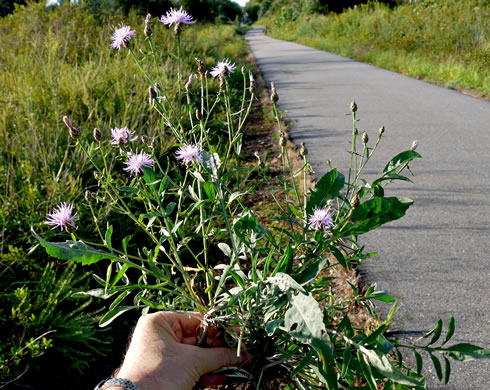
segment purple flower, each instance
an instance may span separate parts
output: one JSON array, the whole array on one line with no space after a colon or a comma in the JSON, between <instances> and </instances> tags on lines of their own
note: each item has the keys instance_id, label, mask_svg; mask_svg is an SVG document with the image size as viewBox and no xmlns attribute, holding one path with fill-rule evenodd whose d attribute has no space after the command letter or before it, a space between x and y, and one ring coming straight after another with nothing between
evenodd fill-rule
<instances>
[{"instance_id":1,"label":"purple flower","mask_svg":"<svg viewBox=\"0 0 490 390\"><path fill-rule=\"evenodd\" d=\"M334 222L332 217L333 211L328 207L323 207L325 208L315 209L313 215L309 216L308 222L311 227L317 230L324 229L330 227Z\"/></svg>"},{"instance_id":2,"label":"purple flower","mask_svg":"<svg viewBox=\"0 0 490 390\"><path fill-rule=\"evenodd\" d=\"M230 60L229 59L225 59L219 62L218 62L216 66L211 69L210 74L214 77L221 75L225 76L225 75L233 73L235 71L236 67L234 63L232 64Z\"/></svg>"},{"instance_id":3,"label":"purple flower","mask_svg":"<svg viewBox=\"0 0 490 390\"><path fill-rule=\"evenodd\" d=\"M53 225L53 229L60 227L62 232L64 228L68 232L75 228L75 221L77 213L72 216L73 208L73 204L68 204L62 201L57 207L54 212L47 214L46 224Z\"/></svg>"},{"instance_id":4,"label":"purple flower","mask_svg":"<svg viewBox=\"0 0 490 390\"><path fill-rule=\"evenodd\" d=\"M114 27L114 33L111 38L113 42L112 41L111 47L120 50L121 46L124 47L128 47L131 37L135 36L135 30L131 30L130 26L120 25L120 27L118 28Z\"/></svg>"},{"instance_id":5,"label":"purple flower","mask_svg":"<svg viewBox=\"0 0 490 390\"><path fill-rule=\"evenodd\" d=\"M202 164L203 163L201 155L201 150L196 145L192 144L186 144L188 145L181 146L176 153L176 158L180 160L182 160L182 162L186 164L190 163L194 163L194 160L196 160Z\"/></svg>"},{"instance_id":6,"label":"purple flower","mask_svg":"<svg viewBox=\"0 0 490 390\"><path fill-rule=\"evenodd\" d=\"M143 167L152 168L154 164L154 162L151 156L144 152L138 153L128 153L128 159L125 163L127 166L123 170L127 171L136 176L141 175L144 173Z\"/></svg>"},{"instance_id":7,"label":"purple flower","mask_svg":"<svg viewBox=\"0 0 490 390\"><path fill-rule=\"evenodd\" d=\"M174 23L176 28L182 23L187 24L191 24L195 23L192 16L190 15L181 7L180 9L171 8L166 15L162 15L160 19L162 23L170 26Z\"/></svg>"},{"instance_id":8,"label":"purple flower","mask_svg":"<svg viewBox=\"0 0 490 390\"><path fill-rule=\"evenodd\" d=\"M112 144L115 145L121 146L129 141L133 141L137 139L137 136L133 137L135 131L131 131L126 127L122 128L111 128Z\"/></svg>"}]
</instances>

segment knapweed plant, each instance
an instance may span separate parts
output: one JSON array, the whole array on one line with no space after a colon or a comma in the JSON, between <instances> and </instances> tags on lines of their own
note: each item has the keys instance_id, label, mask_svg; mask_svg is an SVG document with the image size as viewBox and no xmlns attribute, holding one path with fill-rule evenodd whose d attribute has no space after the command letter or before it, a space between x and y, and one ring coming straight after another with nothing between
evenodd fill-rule
<instances>
[{"instance_id":1,"label":"knapweed plant","mask_svg":"<svg viewBox=\"0 0 490 390\"><path fill-rule=\"evenodd\" d=\"M284 133L279 138L283 167L282 176L273 180L263 168L255 168L260 174L250 175L241 158L243 131L255 97L255 82L251 73L242 67L243 88L240 92L231 78L238 73L233 59L221 59L208 71L203 60L195 58L195 74L181 75L181 59L186 53L183 24L192 24L194 19L181 9L169 11L160 21L175 28L174 51L168 54L175 73L176 85L160 86L158 77L157 46L152 37L151 16L146 17L143 42L134 43L139 34L124 24L115 29L111 44L121 55L126 52L132 56L145 76L151 106L161 117L161 131L167 132L174 142L173 150L161 153L146 136L121 124L111 129L79 130L67 117L63 118L72 138L72 146L80 149L93 164L97 191L87 190L84 204L74 204L64 200L47 217L47 224L72 236L66 242L47 242L34 232L49 254L57 258L87 265L106 262L107 270L104 276L93 275L101 287L85 293L113 301L99 324L104 326L126 311L137 308L144 312L162 310L199 312L203 318L198 343L205 347L207 330L211 327L220 329L229 345L235 347L239 355L245 350L253 357L247 366L222 369L223 373L253 388L329 388L376 389L383 383L385 389L425 388L420 350L429 354L439 377L447 382L450 372L449 357L464 360L489 357L489 351L467 344L444 346L454 333L454 319L450 320L444 341L436 347L442 331L442 321L428 334L411 345L403 345L384 336L391 318L368 329L359 329L352 326L347 309L350 304L361 305L374 315L373 299L393 303L393 298L372 286L363 291L351 284L352 297L336 296L332 287L333 277L329 270L338 267L350 269L372 255L364 253L357 237L404 215L413 202L407 198L385 197L385 185L397 180L408 181L409 164L421 156L414 150L406 150L389 161L378 178L370 183L362 178L362 172L381 142L385 130L381 128L374 146L369 146L367 134L356 130L357 105L350 104L353 122L351 162L347 177L333 168L310 190L305 186L309 167L306 147L301 149L303 167L292 169ZM273 218L278 224L261 224L246 200L260 181L275 181L284 189L284 197L277 200L279 213ZM90 210L99 238L77 237L78 209ZM413 350L417 363L417 369L407 368L402 362L401 347ZM276 88L272 85L273 113L281 127ZM110 216L118 214L125 222L115 229ZM149 73L146 68L150 63L155 65Z\"/></svg>"}]
</instances>

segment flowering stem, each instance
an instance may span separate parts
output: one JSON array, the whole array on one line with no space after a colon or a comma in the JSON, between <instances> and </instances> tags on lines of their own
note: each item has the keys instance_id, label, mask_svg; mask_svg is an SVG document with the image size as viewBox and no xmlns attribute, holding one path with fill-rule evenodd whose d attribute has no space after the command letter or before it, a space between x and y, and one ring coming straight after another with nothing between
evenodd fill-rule
<instances>
[{"instance_id":1,"label":"flowering stem","mask_svg":"<svg viewBox=\"0 0 490 390\"><path fill-rule=\"evenodd\" d=\"M154 82L151 78L145 71L141 65L139 61L131 48L129 48L129 51L133 58L135 62L139 69L153 86Z\"/></svg>"}]
</instances>

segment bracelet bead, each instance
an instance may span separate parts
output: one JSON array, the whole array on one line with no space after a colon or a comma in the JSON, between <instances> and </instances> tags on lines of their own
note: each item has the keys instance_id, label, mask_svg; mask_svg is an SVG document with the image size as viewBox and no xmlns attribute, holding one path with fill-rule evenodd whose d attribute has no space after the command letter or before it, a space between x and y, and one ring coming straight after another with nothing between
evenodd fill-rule
<instances>
[{"instance_id":1,"label":"bracelet bead","mask_svg":"<svg viewBox=\"0 0 490 390\"><path fill-rule=\"evenodd\" d=\"M103 390L111 386L118 386L124 389L125 390L139 390L137 386L131 381L127 379L121 378L110 378L110 379L103 381L97 385L97 387L93 390Z\"/></svg>"}]
</instances>

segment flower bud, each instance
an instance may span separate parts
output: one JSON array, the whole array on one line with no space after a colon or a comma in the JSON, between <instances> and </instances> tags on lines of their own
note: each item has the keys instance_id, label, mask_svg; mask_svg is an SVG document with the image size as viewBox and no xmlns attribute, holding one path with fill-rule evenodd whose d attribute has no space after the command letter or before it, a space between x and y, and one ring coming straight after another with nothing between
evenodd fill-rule
<instances>
[{"instance_id":1,"label":"flower bud","mask_svg":"<svg viewBox=\"0 0 490 390\"><path fill-rule=\"evenodd\" d=\"M353 135L358 135L359 133L358 129L356 128L354 128L353 133Z\"/></svg>"},{"instance_id":2,"label":"flower bud","mask_svg":"<svg viewBox=\"0 0 490 390\"><path fill-rule=\"evenodd\" d=\"M203 119L201 112L199 109L196 109L195 115L197 120L200 121Z\"/></svg>"},{"instance_id":3,"label":"flower bud","mask_svg":"<svg viewBox=\"0 0 490 390\"><path fill-rule=\"evenodd\" d=\"M414 140L410 149L413 151L415 151L418 145L418 141L416 140Z\"/></svg>"},{"instance_id":4,"label":"flower bud","mask_svg":"<svg viewBox=\"0 0 490 390\"><path fill-rule=\"evenodd\" d=\"M360 203L359 198L359 191L357 191L352 199L350 203L351 207L354 209L358 207Z\"/></svg>"},{"instance_id":5,"label":"flower bud","mask_svg":"<svg viewBox=\"0 0 490 390\"><path fill-rule=\"evenodd\" d=\"M194 78L194 74L192 72L189 76L187 83L186 82L185 87L186 91L190 91L189 90L192 86L192 82Z\"/></svg>"},{"instance_id":6,"label":"flower bud","mask_svg":"<svg viewBox=\"0 0 490 390\"><path fill-rule=\"evenodd\" d=\"M283 134L280 137L279 141L279 145L283 148L286 147L287 143L287 142Z\"/></svg>"},{"instance_id":7,"label":"flower bud","mask_svg":"<svg viewBox=\"0 0 490 390\"><path fill-rule=\"evenodd\" d=\"M249 82L250 80L249 89L249 90L252 95L255 91L255 81L253 76L251 72L249 74Z\"/></svg>"},{"instance_id":8,"label":"flower bud","mask_svg":"<svg viewBox=\"0 0 490 390\"><path fill-rule=\"evenodd\" d=\"M162 87L156 82L154 84L154 90L160 92L162 91Z\"/></svg>"},{"instance_id":9,"label":"flower bud","mask_svg":"<svg viewBox=\"0 0 490 390\"><path fill-rule=\"evenodd\" d=\"M94 128L93 131L93 137L96 142L100 142L102 138L102 134L100 130L96 128Z\"/></svg>"},{"instance_id":10,"label":"flower bud","mask_svg":"<svg viewBox=\"0 0 490 390\"><path fill-rule=\"evenodd\" d=\"M273 82L271 82L271 101L272 103L276 103L279 99L275 86L275 83Z\"/></svg>"},{"instance_id":11,"label":"flower bud","mask_svg":"<svg viewBox=\"0 0 490 390\"><path fill-rule=\"evenodd\" d=\"M70 120L67 116L63 116L63 120L64 124L68 127L69 131L70 137L75 140L79 138L80 134L80 132L74 127L73 126Z\"/></svg>"},{"instance_id":12,"label":"flower bud","mask_svg":"<svg viewBox=\"0 0 490 390\"><path fill-rule=\"evenodd\" d=\"M94 177L97 181L101 181L103 177L101 173L98 171L94 171L93 173Z\"/></svg>"},{"instance_id":13,"label":"flower bud","mask_svg":"<svg viewBox=\"0 0 490 390\"><path fill-rule=\"evenodd\" d=\"M89 202L93 199L95 199L96 195L95 193L91 192L88 190L86 190L84 196L86 201Z\"/></svg>"},{"instance_id":14,"label":"flower bud","mask_svg":"<svg viewBox=\"0 0 490 390\"><path fill-rule=\"evenodd\" d=\"M145 17L144 35L148 37L151 37L152 33L151 22L151 14L147 14L146 19Z\"/></svg>"},{"instance_id":15,"label":"flower bud","mask_svg":"<svg viewBox=\"0 0 490 390\"><path fill-rule=\"evenodd\" d=\"M350 105L350 108L351 112L356 112L358 108L356 102L354 101L352 101Z\"/></svg>"},{"instance_id":16,"label":"flower bud","mask_svg":"<svg viewBox=\"0 0 490 390\"><path fill-rule=\"evenodd\" d=\"M363 144L367 144L369 139L368 134L365 132L363 132L362 137L362 142Z\"/></svg>"},{"instance_id":17,"label":"flower bud","mask_svg":"<svg viewBox=\"0 0 490 390\"><path fill-rule=\"evenodd\" d=\"M245 74L246 73L246 69L245 66L242 66L241 69L242 74Z\"/></svg>"},{"instance_id":18,"label":"flower bud","mask_svg":"<svg viewBox=\"0 0 490 390\"><path fill-rule=\"evenodd\" d=\"M385 130L384 126L383 126L379 128L379 134L380 136L384 134Z\"/></svg>"},{"instance_id":19,"label":"flower bud","mask_svg":"<svg viewBox=\"0 0 490 390\"><path fill-rule=\"evenodd\" d=\"M257 163L259 168L263 169L265 165L262 161L258 152L259 151L255 151L255 153L254 154L257 159Z\"/></svg>"},{"instance_id":20,"label":"flower bud","mask_svg":"<svg viewBox=\"0 0 490 390\"><path fill-rule=\"evenodd\" d=\"M195 60L197 63L198 67L197 71L202 79L205 77L206 71L203 61L200 58L196 57Z\"/></svg>"},{"instance_id":21,"label":"flower bud","mask_svg":"<svg viewBox=\"0 0 490 390\"><path fill-rule=\"evenodd\" d=\"M301 144L300 155L304 157L306 157L308 153L308 151L303 141Z\"/></svg>"},{"instance_id":22,"label":"flower bud","mask_svg":"<svg viewBox=\"0 0 490 390\"><path fill-rule=\"evenodd\" d=\"M154 104L155 100L157 97L157 92L151 87L150 86L148 90L149 96L149 104L152 105Z\"/></svg>"}]
</instances>

